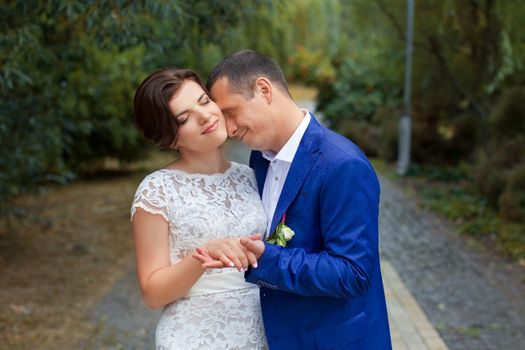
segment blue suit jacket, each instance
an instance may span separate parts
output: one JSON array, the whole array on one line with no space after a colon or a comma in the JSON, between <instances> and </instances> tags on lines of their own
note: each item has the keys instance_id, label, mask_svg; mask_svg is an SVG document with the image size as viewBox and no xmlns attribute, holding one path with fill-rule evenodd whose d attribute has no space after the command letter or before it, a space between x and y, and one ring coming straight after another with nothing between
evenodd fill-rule
<instances>
[{"instance_id":1,"label":"blue suit jacket","mask_svg":"<svg viewBox=\"0 0 525 350\"><path fill-rule=\"evenodd\" d=\"M260 285L262 313L270 349L368 349L392 349L378 254L378 222L379 184L373 168L358 147L347 139L325 128L312 118L300 144L291 166L273 217L272 232L286 212L286 224L295 231L295 235L285 248L266 243L266 250L259 260L259 268L247 270L245 277L247 281ZM250 165L255 171L261 195L269 163L257 150L251 153Z\"/></svg>"}]
</instances>

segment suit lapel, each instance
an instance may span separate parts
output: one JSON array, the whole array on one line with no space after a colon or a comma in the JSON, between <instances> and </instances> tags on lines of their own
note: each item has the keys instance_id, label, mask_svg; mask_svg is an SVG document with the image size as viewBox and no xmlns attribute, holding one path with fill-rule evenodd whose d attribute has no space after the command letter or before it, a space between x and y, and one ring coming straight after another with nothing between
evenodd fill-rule
<instances>
[{"instance_id":1,"label":"suit lapel","mask_svg":"<svg viewBox=\"0 0 525 350\"><path fill-rule=\"evenodd\" d=\"M319 143L323 129L313 117L301 141L291 165L276 208L273 218L270 233L274 232L277 225L281 220L286 211L298 193L311 170L312 166L319 155ZM267 163L266 170L269 167ZM263 176L263 184L265 178Z\"/></svg>"},{"instance_id":2,"label":"suit lapel","mask_svg":"<svg viewBox=\"0 0 525 350\"><path fill-rule=\"evenodd\" d=\"M261 151L252 151L250 163L255 172L259 194L262 199L262 196L265 180L269 165L269 161L262 157Z\"/></svg>"}]
</instances>

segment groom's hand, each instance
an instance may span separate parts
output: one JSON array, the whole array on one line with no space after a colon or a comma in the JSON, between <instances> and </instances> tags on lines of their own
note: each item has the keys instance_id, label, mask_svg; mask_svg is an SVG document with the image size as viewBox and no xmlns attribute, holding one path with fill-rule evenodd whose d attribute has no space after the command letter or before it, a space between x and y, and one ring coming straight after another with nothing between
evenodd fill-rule
<instances>
[{"instance_id":1,"label":"groom's hand","mask_svg":"<svg viewBox=\"0 0 525 350\"><path fill-rule=\"evenodd\" d=\"M259 238L257 239L241 238L240 241L241 245L246 249L250 251L254 254L256 259L258 260L265 250L265 244L264 244L259 235Z\"/></svg>"}]
</instances>

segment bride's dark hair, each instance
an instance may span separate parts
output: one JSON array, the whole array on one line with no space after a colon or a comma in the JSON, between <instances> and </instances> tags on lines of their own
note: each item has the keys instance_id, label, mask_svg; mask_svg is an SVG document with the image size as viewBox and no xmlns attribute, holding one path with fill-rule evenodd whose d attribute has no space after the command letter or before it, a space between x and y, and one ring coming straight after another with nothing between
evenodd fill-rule
<instances>
[{"instance_id":1,"label":"bride's dark hair","mask_svg":"<svg viewBox=\"0 0 525 350\"><path fill-rule=\"evenodd\" d=\"M191 70L171 68L164 68L156 71L149 75L141 84L135 93L134 102L134 118L136 126L144 135L148 139L158 145L165 150L173 148L177 141L178 136L179 124L169 108L169 102L180 88L185 80L189 80L193 81L200 85L204 91L207 91L199 76Z\"/></svg>"}]
</instances>

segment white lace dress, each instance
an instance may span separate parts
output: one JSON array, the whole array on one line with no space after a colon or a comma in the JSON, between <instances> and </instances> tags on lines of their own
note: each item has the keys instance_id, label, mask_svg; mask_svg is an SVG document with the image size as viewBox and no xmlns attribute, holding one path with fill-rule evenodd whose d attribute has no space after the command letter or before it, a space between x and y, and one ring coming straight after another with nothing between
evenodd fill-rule
<instances>
[{"instance_id":1,"label":"white lace dress","mask_svg":"<svg viewBox=\"0 0 525 350\"><path fill-rule=\"evenodd\" d=\"M141 183L136 192L131 210L132 218L137 207L154 214L160 214L169 224L169 239L170 263L174 264L211 239L235 236L244 236L265 231L266 217L258 194L253 169L231 161L231 165L225 173L212 175L192 174L172 169L161 169L147 176ZM234 269L209 269L186 296L166 306L161 315L156 328L156 348L189 350L198 349L267 349L260 307L259 290L257 286L244 282L242 273ZM202 286L197 286L201 281L206 282Z\"/></svg>"}]
</instances>

